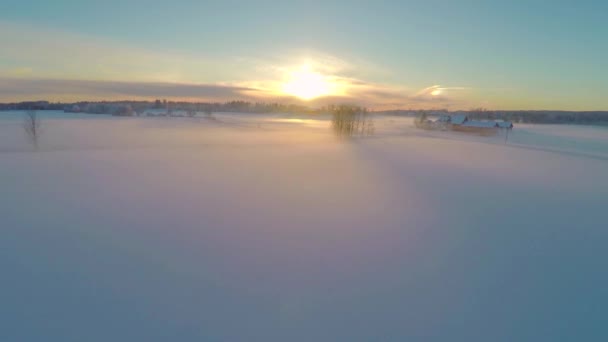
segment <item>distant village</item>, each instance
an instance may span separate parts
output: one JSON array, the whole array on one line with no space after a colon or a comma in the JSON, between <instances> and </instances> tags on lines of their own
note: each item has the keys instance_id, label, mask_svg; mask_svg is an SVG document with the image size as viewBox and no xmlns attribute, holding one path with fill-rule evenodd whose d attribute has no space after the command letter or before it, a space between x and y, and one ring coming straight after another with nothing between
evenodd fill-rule
<instances>
[{"instance_id":1,"label":"distant village","mask_svg":"<svg viewBox=\"0 0 608 342\"><path fill-rule=\"evenodd\" d=\"M416 127L429 130L440 130L444 131L448 130L479 134L484 135L493 135L497 133L501 130L511 130L514 126L512 122L500 120L471 120L466 114L454 114L450 115L446 114L440 115L435 119L429 119L425 113L423 113L415 120Z\"/></svg>"},{"instance_id":2,"label":"distant village","mask_svg":"<svg viewBox=\"0 0 608 342\"><path fill-rule=\"evenodd\" d=\"M441 110L389 110L377 112L386 115L400 116L419 117L423 114L429 117L439 117L444 115L448 116L465 115L467 120L486 121L508 121L514 123L557 124L571 124L594 125L608 125L608 111L574 111L542 110L517 110L513 111L497 110L491 110L483 108L473 108L468 110L459 110L455 111Z\"/></svg>"},{"instance_id":3,"label":"distant village","mask_svg":"<svg viewBox=\"0 0 608 342\"><path fill-rule=\"evenodd\" d=\"M198 113L238 112L243 113L277 113L300 114L322 114L331 112L334 106L326 106L318 108L312 108L296 104L238 101L231 101L220 103L173 101L158 99L154 101L84 101L72 103L41 101L28 101L13 103L0 103L0 111L13 110L60 110L68 112L96 114L108 114L118 116L188 116ZM475 125L487 126L490 121L502 122L525 123L574 124L608 125L608 111L513 111L491 110L479 108L462 111L436 110L418 110L406 109L373 111L374 114L397 116L419 117L422 113L429 117L444 117L436 123L427 123L429 127L434 128L450 127L458 129L471 129ZM458 123L463 115L467 119L462 124Z\"/></svg>"},{"instance_id":4,"label":"distant village","mask_svg":"<svg viewBox=\"0 0 608 342\"><path fill-rule=\"evenodd\" d=\"M312 109L301 105L263 102L231 101L219 103L199 102L171 101L158 99L154 101L84 101L73 103L54 103L46 101L31 101L15 103L0 104L0 110L59 110L71 113L102 114L107 114L117 116L192 116L196 113L230 112L249 113L282 113L305 114L317 114L326 110L326 108Z\"/></svg>"},{"instance_id":5,"label":"distant village","mask_svg":"<svg viewBox=\"0 0 608 342\"><path fill-rule=\"evenodd\" d=\"M159 117L163 116L176 117L194 117L197 112L196 108L178 109L171 108L169 105L147 108L133 108L133 106L129 104L93 104L92 103L81 105L75 104L64 109L64 112L73 113L107 114L110 114L114 116L142 116ZM204 110L210 114L212 112L206 108Z\"/></svg>"}]
</instances>

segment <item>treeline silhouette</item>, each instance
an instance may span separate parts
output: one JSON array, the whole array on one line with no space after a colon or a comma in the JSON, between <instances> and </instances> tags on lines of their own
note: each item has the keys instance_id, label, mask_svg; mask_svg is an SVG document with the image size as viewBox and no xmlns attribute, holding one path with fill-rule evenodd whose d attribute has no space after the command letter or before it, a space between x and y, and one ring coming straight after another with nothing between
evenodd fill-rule
<instances>
[{"instance_id":1,"label":"treeline silhouette","mask_svg":"<svg viewBox=\"0 0 608 342\"><path fill-rule=\"evenodd\" d=\"M331 105L318 108L312 108L297 104L288 104L272 102L229 101L225 102L201 102L171 101L158 99L154 101L91 101L67 102L30 101L11 103L0 103L0 110L61 110L94 114L136 115L150 109L166 109L172 111L202 112L206 113L219 112L265 113L320 114L331 114L340 106ZM474 108L469 110L459 111L449 111L444 109L434 110L397 110L377 111L369 113L379 114L417 117L422 111L429 116L445 114L465 114L474 120L503 120L518 123L573 124L585 124L608 125L608 111L565 111L533 110L506 111L502 110L490 110L483 108Z\"/></svg>"},{"instance_id":2,"label":"treeline silhouette","mask_svg":"<svg viewBox=\"0 0 608 342\"><path fill-rule=\"evenodd\" d=\"M129 112L140 113L150 109L165 109L173 111L220 112L265 113L288 113L309 114L328 113L327 107L314 109L302 105L267 102L230 101L226 102L200 102L170 101L158 99L154 101L92 101L66 102L31 101L14 103L0 103L0 110L63 110L69 112L78 112L94 114L110 114L123 113L127 107Z\"/></svg>"},{"instance_id":3,"label":"treeline silhouette","mask_svg":"<svg viewBox=\"0 0 608 342\"><path fill-rule=\"evenodd\" d=\"M608 111L561 111L539 110L521 110L517 111L489 110L481 108L473 108L475 109L457 111L439 110L394 110L375 112L380 114L400 116L406 116L419 117L422 112L427 116L437 116L447 114L464 114L473 120L502 120L517 123L559 124L581 124L608 125Z\"/></svg>"}]
</instances>

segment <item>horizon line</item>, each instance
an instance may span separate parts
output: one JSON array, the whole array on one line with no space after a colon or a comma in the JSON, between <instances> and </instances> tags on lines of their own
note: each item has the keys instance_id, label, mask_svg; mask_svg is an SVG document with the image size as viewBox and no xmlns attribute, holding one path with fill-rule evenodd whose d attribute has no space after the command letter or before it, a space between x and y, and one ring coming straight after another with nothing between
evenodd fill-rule
<instances>
[{"instance_id":1,"label":"horizon line","mask_svg":"<svg viewBox=\"0 0 608 342\"><path fill-rule=\"evenodd\" d=\"M154 104L156 100L166 101L166 103L187 104L218 104L223 105L236 102L241 102L249 104L256 104L269 105L276 104L284 106L296 106L311 110L320 110L326 107L348 105L355 106L368 109L372 112L381 112L404 111L414 112L417 111L460 112L472 112L481 110L485 112L554 112L577 113L592 113L597 112L608 113L608 109L588 110L547 109L493 109L482 107L463 109L433 108L403 108L403 107L391 109L375 109L371 108L351 102L339 102L321 105L322 106L313 106L302 104L278 101L252 101L240 99L234 99L223 101L203 101L181 100L172 100L161 98L142 100L129 99L115 100L86 100L68 101L30 100L7 102L0 102L0 106L46 103L54 105L69 105L89 103L112 103L117 104L140 103L147 103ZM0 108L0 111L19 110L29 110L27 109L6 109ZM35 110L59 110L57 109L41 109L39 108Z\"/></svg>"}]
</instances>

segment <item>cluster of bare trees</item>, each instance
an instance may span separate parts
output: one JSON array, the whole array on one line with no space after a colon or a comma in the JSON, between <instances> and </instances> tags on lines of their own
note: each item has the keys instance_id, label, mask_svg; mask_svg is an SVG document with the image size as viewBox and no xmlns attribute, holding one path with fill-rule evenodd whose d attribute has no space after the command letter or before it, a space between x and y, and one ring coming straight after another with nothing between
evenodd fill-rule
<instances>
[{"instance_id":1,"label":"cluster of bare trees","mask_svg":"<svg viewBox=\"0 0 608 342\"><path fill-rule=\"evenodd\" d=\"M375 129L373 120L368 110L365 108L354 106L343 105L333 108L332 115L332 126L336 134L340 137L348 137L372 135Z\"/></svg>"},{"instance_id":2,"label":"cluster of bare trees","mask_svg":"<svg viewBox=\"0 0 608 342\"><path fill-rule=\"evenodd\" d=\"M25 112L23 125L26 135L28 139L32 144L37 151L39 144L39 138L41 131L41 122L35 110L29 110Z\"/></svg>"},{"instance_id":3,"label":"cluster of bare trees","mask_svg":"<svg viewBox=\"0 0 608 342\"><path fill-rule=\"evenodd\" d=\"M419 111L416 116L414 123L417 128L424 128L424 129L428 128L428 116L426 112L424 111Z\"/></svg>"}]
</instances>

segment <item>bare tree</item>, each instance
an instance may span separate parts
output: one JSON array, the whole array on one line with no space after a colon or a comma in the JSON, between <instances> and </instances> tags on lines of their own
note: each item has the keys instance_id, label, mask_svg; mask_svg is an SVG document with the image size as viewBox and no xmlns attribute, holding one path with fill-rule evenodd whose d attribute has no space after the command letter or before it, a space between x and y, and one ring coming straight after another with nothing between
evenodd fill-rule
<instances>
[{"instance_id":1,"label":"bare tree","mask_svg":"<svg viewBox=\"0 0 608 342\"><path fill-rule=\"evenodd\" d=\"M336 107L332 108L332 126L337 136L344 138L349 137L374 135L374 123L368 110L362 107L347 105L341 105Z\"/></svg>"},{"instance_id":2,"label":"bare tree","mask_svg":"<svg viewBox=\"0 0 608 342\"><path fill-rule=\"evenodd\" d=\"M34 110L28 110L25 114L23 126L26 133L27 137L36 149L38 149L39 138L41 129L41 123L36 111Z\"/></svg>"},{"instance_id":3,"label":"bare tree","mask_svg":"<svg viewBox=\"0 0 608 342\"><path fill-rule=\"evenodd\" d=\"M427 122L428 120L428 116L425 110L419 110L417 114L414 122L416 127L419 128L428 128L428 126L429 126Z\"/></svg>"}]
</instances>

